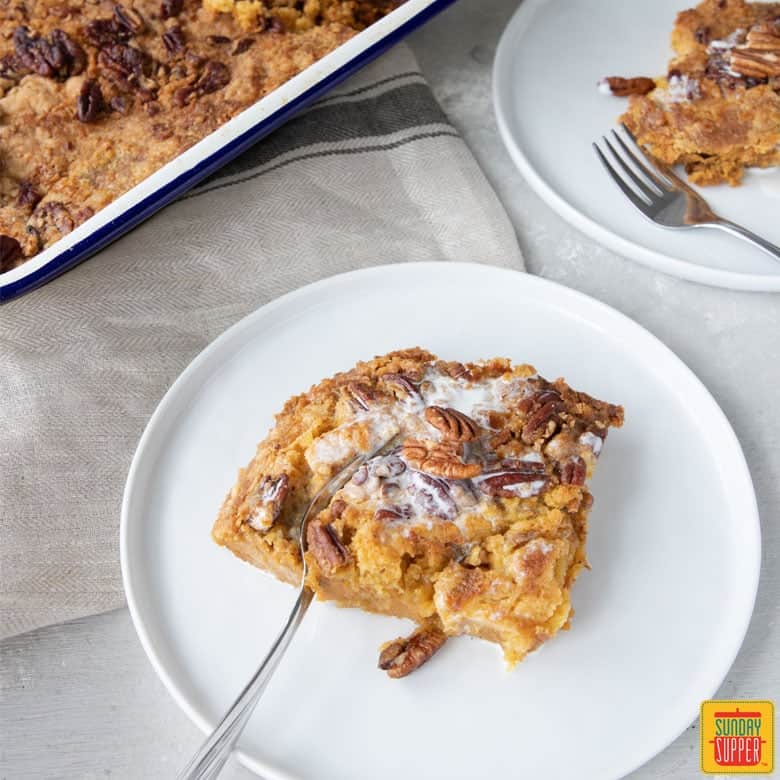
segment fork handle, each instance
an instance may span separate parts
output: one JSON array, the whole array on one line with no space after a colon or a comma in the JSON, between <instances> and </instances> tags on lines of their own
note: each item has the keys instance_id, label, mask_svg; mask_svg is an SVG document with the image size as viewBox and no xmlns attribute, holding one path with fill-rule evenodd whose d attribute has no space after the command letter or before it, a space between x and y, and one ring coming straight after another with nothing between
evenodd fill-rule
<instances>
[{"instance_id":1,"label":"fork handle","mask_svg":"<svg viewBox=\"0 0 780 780\"><path fill-rule=\"evenodd\" d=\"M220 723L206 740L179 776L179 780L209 780L216 777L223 768L265 688L292 640L313 598L313 593L310 588L304 586L300 592L287 622L255 674L235 701Z\"/></svg>"},{"instance_id":2,"label":"fork handle","mask_svg":"<svg viewBox=\"0 0 780 780\"><path fill-rule=\"evenodd\" d=\"M751 231L735 223L725 219L719 218L718 220L707 224L716 227L720 228L727 232L750 242L771 256L776 260L780 260L780 247L762 238Z\"/></svg>"}]
</instances>

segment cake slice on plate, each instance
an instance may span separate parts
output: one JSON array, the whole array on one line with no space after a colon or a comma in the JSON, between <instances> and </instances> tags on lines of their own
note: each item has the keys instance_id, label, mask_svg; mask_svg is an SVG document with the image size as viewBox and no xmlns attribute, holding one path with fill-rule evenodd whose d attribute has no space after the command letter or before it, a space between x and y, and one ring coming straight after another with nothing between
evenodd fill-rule
<instances>
[{"instance_id":1,"label":"cake slice on plate","mask_svg":"<svg viewBox=\"0 0 780 780\"><path fill-rule=\"evenodd\" d=\"M302 512L319 488L357 454L370 452L400 432L400 446L366 463L308 525L308 583L319 598L383 614L409 618L420 626L410 637L389 642L382 651L379 664L393 677L404 676L427 660L450 635L469 634L500 644L511 665L568 625L572 612L568 591L585 563L587 516L593 500L586 486L610 427L622 425L623 409L571 389L564 381L546 382L530 365L513 365L504 358L475 363L446 362L421 349L408 349L375 358L320 383L286 403L274 426L227 496L213 529L214 540L240 557L294 585L300 581L301 563L297 539Z\"/></svg>"},{"instance_id":2,"label":"cake slice on plate","mask_svg":"<svg viewBox=\"0 0 780 780\"><path fill-rule=\"evenodd\" d=\"M671 38L675 55L664 78L652 80L646 78L624 79L613 77L603 81L604 90L620 95L630 95L628 110L619 118L651 154L668 165L683 164L692 182L701 185L725 183L740 184L745 167L768 167L780 164L780 3L749 3L742 0L705 0L697 6L678 14Z\"/></svg>"}]
</instances>

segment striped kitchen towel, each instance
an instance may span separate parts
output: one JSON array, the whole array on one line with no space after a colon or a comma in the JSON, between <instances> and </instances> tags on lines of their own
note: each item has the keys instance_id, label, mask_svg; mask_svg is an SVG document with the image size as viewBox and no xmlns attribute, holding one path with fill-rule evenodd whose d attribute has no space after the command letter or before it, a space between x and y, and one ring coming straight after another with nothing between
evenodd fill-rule
<instances>
[{"instance_id":1,"label":"striped kitchen towel","mask_svg":"<svg viewBox=\"0 0 780 780\"><path fill-rule=\"evenodd\" d=\"M511 224L471 154L434 99L408 49L399 46L191 192L89 261L49 284L0 308L0 637L123 605L118 549L120 502L131 457L150 414L174 379L202 348L240 318L283 293L328 275L382 263L462 259L522 269L522 260Z\"/></svg>"}]
</instances>

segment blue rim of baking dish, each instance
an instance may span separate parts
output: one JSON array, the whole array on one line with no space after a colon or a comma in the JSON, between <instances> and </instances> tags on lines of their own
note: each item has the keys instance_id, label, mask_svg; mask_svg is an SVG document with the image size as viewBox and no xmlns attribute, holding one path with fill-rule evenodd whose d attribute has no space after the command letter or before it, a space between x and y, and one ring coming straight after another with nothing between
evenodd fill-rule
<instances>
[{"instance_id":1,"label":"blue rim of baking dish","mask_svg":"<svg viewBox=\"0 0 780 780\"><path fill-rule=\"evenodd\" d=\"M430 4L406 21L280 108L179 175L125 210L120 216L97 228L91 234L64 250L42 266L19 279L0 286L0 303L7 302L48 282L96 253L151 216L289 120L292 116L374 59L456 0L433 0Z\"/></svg>"}]
</instances>

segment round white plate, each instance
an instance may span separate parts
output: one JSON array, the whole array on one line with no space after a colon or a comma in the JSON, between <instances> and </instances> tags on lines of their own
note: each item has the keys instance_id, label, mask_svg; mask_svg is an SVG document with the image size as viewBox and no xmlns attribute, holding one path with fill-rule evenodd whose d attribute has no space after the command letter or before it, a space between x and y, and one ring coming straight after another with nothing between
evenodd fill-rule
<instances>
[{"instance_id":1,"label":"round white plate","mask_svg":"<svg viewBox=\"0 0 780 780\"><path fill-rule=\"evenodd\" d=\"M601 94L595 84L604 76L664 75L672 52L668 41L677 12L696 4L686 0L599 0L524 0L502 37L494 64L494 101L500 133L516 165L531 187L557 212L583 232L617 252L662 271L702 283L745 290L780 291L780 263L739 240L714 230L674 231L657 227L637 212L604 171L590 145L616 126L616 119L625 109L627 100ZM749 171L742 187L708 187L701 190L716 211L780 245L780 170Z\"/></svg>"},{"instance_id":2,"label":"round white plate","mask_svg":"<svg viewBox=\"0 0 780 780\"><path fill-rule=\"evenodd\" d=\"M241 740L241 761L265 777L322 780L454 780L504 776L606 780L621 777L665 747L696 717L700 701L713 695L736 656L751 615L759 571L760 536L754 492L740 446L724 415L696 377L659 341L623 315L577 292L522 273L471 264L424 263L381 267L330 278L278 299L239 322L197 357L166 394L144 433L130 471L122 510L121 557L127 598L140 638L157 672L185 712L205 731L213 726L263 657L293 602L294 592L210 542L210 527L224 495L287 397L361 359L404 346L423 345L445 358L467 360L499 355L533 363L546 377L566 376L573 386L626 406L626 427L610 435L595 478L589 554L593 570L584 572L574 588L574 625L509 673L495 645L465 638L453 640L420 672L396 682L375 669L378 644L409 630L403 621L315 603Z\"/></svg>"}]
</instances>

